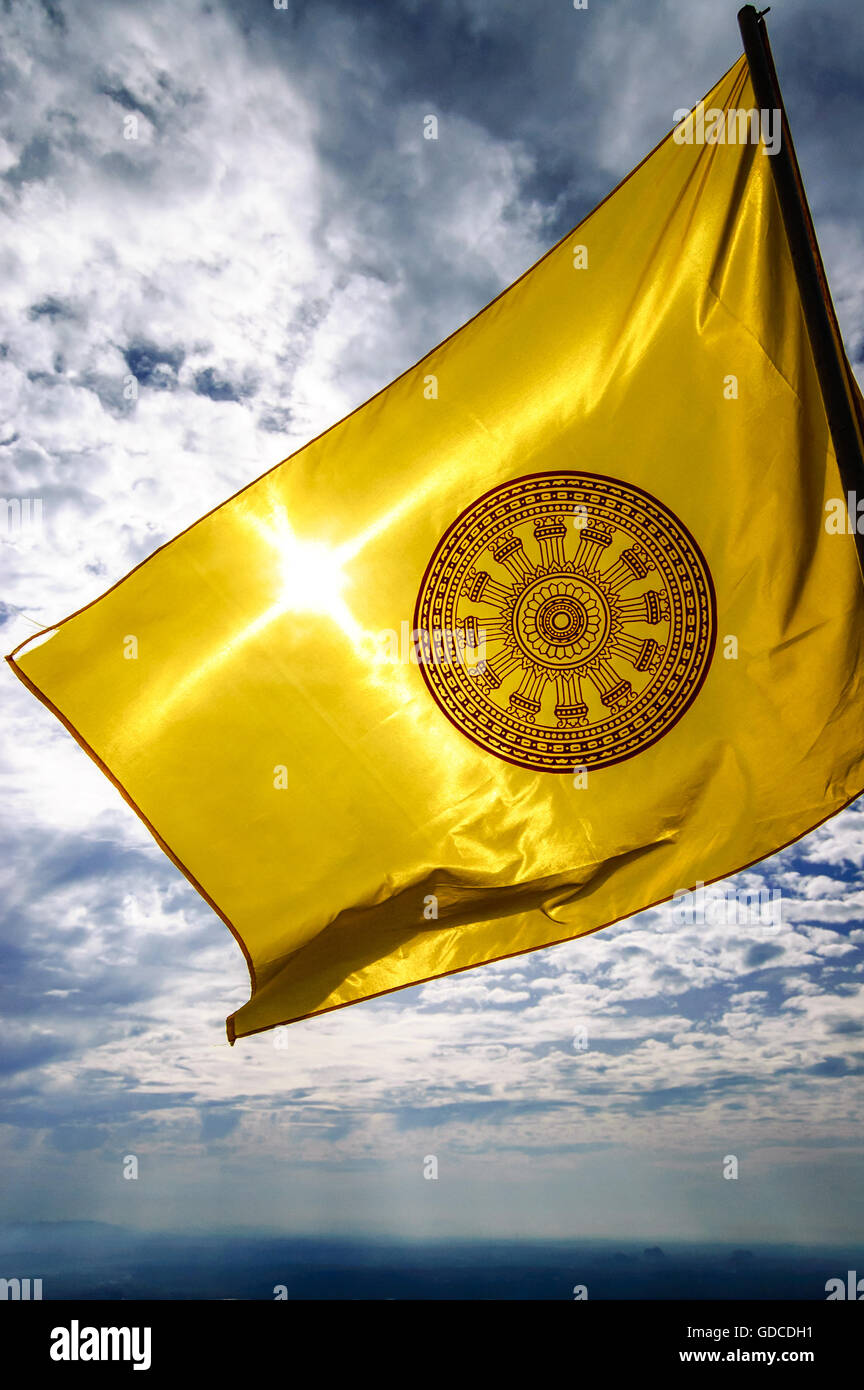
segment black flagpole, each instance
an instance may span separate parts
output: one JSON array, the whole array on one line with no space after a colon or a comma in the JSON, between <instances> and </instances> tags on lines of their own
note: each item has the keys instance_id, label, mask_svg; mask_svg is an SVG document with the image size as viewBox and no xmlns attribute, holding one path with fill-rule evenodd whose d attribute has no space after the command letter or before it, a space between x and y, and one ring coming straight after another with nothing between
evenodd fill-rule
<instances>
[{"instance_id":1,"label":"black flagpole","mask_svg":"<svg viewBox=\"0 0 864 1390\"><path fill-rule=\"evenodd\" d=\"M805 321L823 397L829 427L843 487L864 502L864 439L857 405L851 386L839 329L790 132L763 15L753 5L745 5L737 15L758 108L765 110L779 110L781 117L781 142L779 150L770 158L776 190L798 284ZM859 560L864 572L864 536L857 533L857 516L850 514L850 523L855 529Z\"/></svg>"}]
</instances>

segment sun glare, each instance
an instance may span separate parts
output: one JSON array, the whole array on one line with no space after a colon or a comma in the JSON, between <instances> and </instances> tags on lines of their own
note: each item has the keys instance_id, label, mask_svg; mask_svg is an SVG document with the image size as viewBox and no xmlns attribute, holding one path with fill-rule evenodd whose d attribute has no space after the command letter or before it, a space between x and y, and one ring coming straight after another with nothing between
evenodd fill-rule
<instances>
[{"instance_id":1,"label":"sun glare","mask_svg":"<svg viewBox=\"0 0 864 1390\"><path fill-rule=\"evenodd\" d=\"M274 604L263 617L268 621L289 612L322 614L331 619L347 634L356 638L360 630L342 595L349 579L344 570L347 547L332 547L321 541L301 538L295 534L284 512L273 512L268 520L257 517L249 518L255 529L275 553L280 588Z\"/></svg>"}]
</instances>

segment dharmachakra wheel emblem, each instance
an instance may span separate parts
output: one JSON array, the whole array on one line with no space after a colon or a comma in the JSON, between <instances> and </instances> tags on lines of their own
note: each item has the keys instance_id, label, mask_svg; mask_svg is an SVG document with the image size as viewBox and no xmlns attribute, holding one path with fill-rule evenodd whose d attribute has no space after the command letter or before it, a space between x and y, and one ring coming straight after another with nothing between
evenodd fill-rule
<instances>
[{"instance_id":1,"label":"dharmachakra wheel emblem","mask_svg":"<svg viewBox=\"0 0 864 1390\"><path fill-rule=\"evenodd\" d=\"M556 773L607 766L635 755L665 735L693 702L711 665L716 633L716 605L712 579L702 551L680 520L662 503L643 490L608 477L564 470L520 478L496 487L464 510L438 543L420 587L414 622L416 651L425 682L442 711L462 733L496 757L528 769Z\"/></svg>"}]
</instances>

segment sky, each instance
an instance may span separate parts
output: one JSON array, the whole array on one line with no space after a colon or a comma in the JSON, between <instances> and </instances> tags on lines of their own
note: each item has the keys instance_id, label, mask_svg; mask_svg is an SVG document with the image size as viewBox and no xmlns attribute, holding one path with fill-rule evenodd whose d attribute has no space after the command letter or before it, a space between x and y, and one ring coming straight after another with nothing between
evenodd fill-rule
<instances>
[{"instance_id":1,"label":"sky","mask_svg":"<svg viewBox=\"0 0 864 1390\"><path fill-rule=\"evenodd\" d=\"M103 1220L157 1231L230 1229L413 1237L588 1237L844 1243L864 1237L864 1196L859 1179L864 1048L864 805L856 805L732 886L783 890L781 925L680 924L661 907L585 939L428 984L227 1046L223 1019L248 998L247 966L231 937L80 748L3 666L0 1043L0 1220ZM595 0L579 12L566 0L390 0L374 4L83 0L4 1L0 66L0 480L4 496L42 498L43 526L0 538L3 651L95 597L162 543L385 385L508 285L601 199L739 56L734 3ZM864 18L856 1L777 0L769 15L771 40L844 338L860 381L864 362ZM439 140L421 138L426 115L438 116ZM125 1156L138 1158L138 1180L123 1179Z\"/></svg>"}]
</instances>

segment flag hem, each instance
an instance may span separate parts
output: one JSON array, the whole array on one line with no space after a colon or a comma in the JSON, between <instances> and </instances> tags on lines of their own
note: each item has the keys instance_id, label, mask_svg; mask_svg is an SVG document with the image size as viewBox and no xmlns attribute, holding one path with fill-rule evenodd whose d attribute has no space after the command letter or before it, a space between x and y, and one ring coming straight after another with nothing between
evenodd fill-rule
<instances>
[{"instance_id":1,"label":"flag hem","mask_svg":"<svg viewBox=\"0 0 864 1390\"><path fill-rule=\"evenodd\" d=\"M576 932L557 940L523 948L391 987L258 1027L238 1035L233 1022L241 1010L236 1010L226 1021L226 1030L230 1045L233 1046L237 1038L251 1037L263 1032L320 1016L407 989L430 983L450 976L574 941L593 934L671 901L679 889L660 899L583 931ZM744 864L706 880L701 886L708 887L736 874L744 872L760 863L781 853L845 810L864 794L864 786L843 803L781 845Z\"/></svg>"},{"instance_id":2,"label":"flag hem","mask_svg":"<svg viewBox=\"0 0 864 1390\"><path fill-rule=\"evenodd\" d=\"M253 961L245 943L231 921L208 892L171 848L101 757L57 706L44 694L17 664L13 653L4 658L15 675L50 712L54 714L79 745L103 773L143 823L158 845L230 931L241 950L248 969L253 997L257 987L257 977Z\"/></svg>"},{"instance_id":3,"label":"flag hem","mask_svg":"<svg viewBox=\"0 0 864 1390\"><path fill-rule=\"evenodd\" d=\"M237 1035L235 1020L240 1011L251 1003L257 990L257 978L253 961L242 937L232 922L162 837L119 780L83 736L57 707L16 664L13 653L5 658L15 674L46 708L55 715L84 751L107 777L149 831L160 847L226 926L242 951L250 975L251 998L225 1020L228 1043L233 1047L238 1037L251 1037L270 1030L317 1017L394 993L540 950L544 950L589 936L638 914L661 906L675 897L675 891L639 908L580 932L572 933L557 940L523 948L367 994L355 998L263 1025ZM706 880L705 887L747 870L782 852L846 809L864 793L863 786L843 803L781 845L754 859Z\"/></svg>"}]
</instances>

